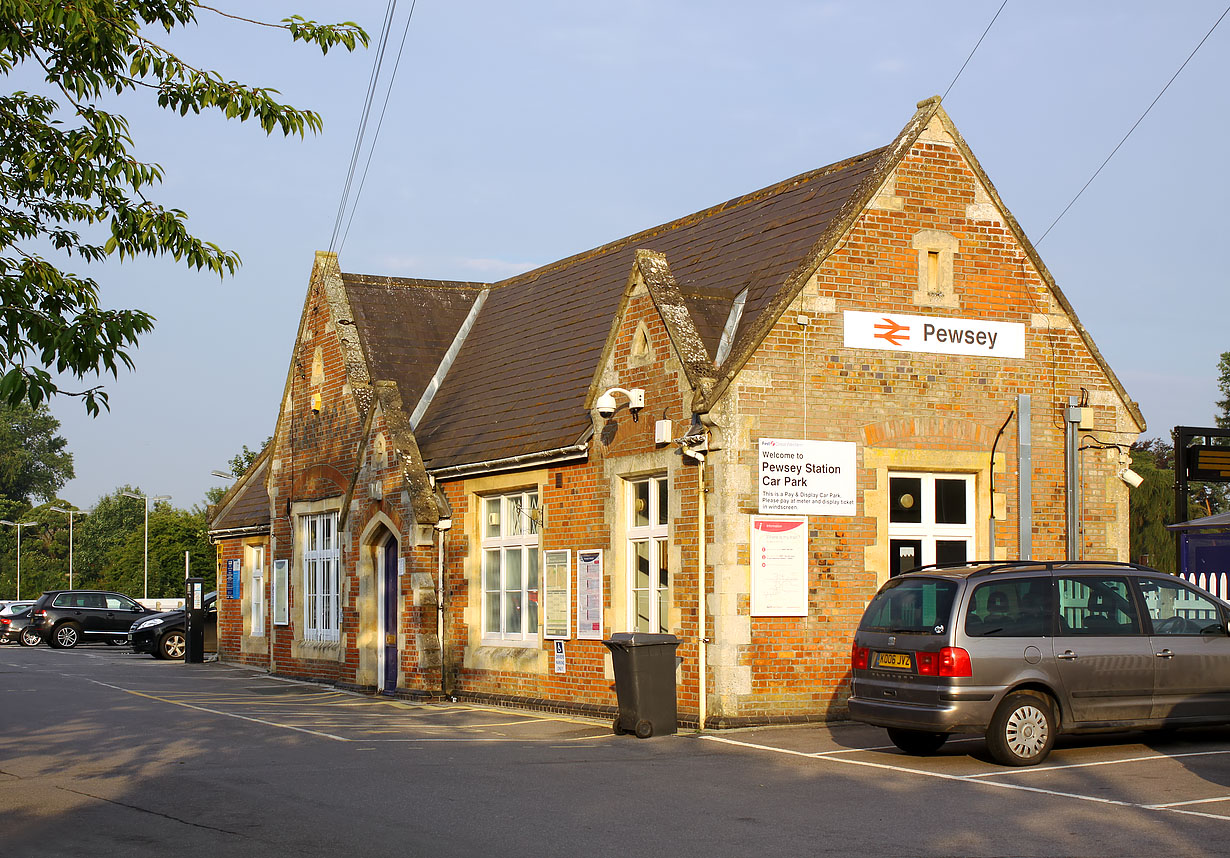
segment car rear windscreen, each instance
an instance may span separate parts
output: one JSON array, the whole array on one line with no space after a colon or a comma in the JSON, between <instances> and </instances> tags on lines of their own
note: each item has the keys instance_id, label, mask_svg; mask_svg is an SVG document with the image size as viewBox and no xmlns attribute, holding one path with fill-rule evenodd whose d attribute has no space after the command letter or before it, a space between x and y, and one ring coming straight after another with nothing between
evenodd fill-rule
<instances>
[{"instance_id":1,"label":"car rear windscreen","mask_svg":"<svg viewBox=\"0 0 1230 858\"><path fill-rule=\"evenodd\" d=\"M861 630L897 633L943 634L949 626L953 605L958 589L958 582L942 579L912 578L891 579L873 599L864 614L860 626Z\"/></svg>"}]
</instances>

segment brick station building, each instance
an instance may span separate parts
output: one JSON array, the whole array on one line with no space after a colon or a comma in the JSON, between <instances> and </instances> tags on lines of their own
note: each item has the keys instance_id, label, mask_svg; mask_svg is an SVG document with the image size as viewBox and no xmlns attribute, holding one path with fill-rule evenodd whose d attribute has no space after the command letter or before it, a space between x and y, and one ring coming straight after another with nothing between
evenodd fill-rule
<instances>
[{"instance_id":1,"label":"brick station building","mask_svg":"<svg viewBox=\"0 0 1230 858\"><path fill-rule=\"evenodd\" d=\"M593 713L614 711L610 658L600 639L620 631L668 631L682 638L677 684L681 721L714 727L843 716L851 635L865 604L888 576L922 563L992 557L1128 559L1126 449L1146 423L936 98L928 99L888 145L498 283L445 282L343 273L335 254L316 254L272 443L217 508L211 529L218 546L222 658L283 674L414 697L438 695Z\"/></svg>"}]
</instances>

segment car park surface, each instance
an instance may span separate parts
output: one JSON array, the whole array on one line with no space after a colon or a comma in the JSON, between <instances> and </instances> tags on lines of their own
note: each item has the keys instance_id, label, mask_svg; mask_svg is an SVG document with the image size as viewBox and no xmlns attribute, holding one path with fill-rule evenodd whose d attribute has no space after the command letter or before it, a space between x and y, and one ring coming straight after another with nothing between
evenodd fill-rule
<instances>
[{"instance_id":1,"label":"car park surface","mask_svg":"<svg viewBox=\"0 0 1230 858\"><path fill-rule=\"evenodd\" d=\"M887 729L890 740L907 753L934 754L953 734L983 733L993 758L1005 765L1035 765L1044 761L1059 733L1230 724L1230 605L1174 577L1133 564L1008 562L926 567L889 580L867 607L852 646L851 717Z\"/></svg>"},{"instance_id":2,"label":"car park surface","mask_svg":"<svg viewBox=\"0 0 1230 858\"><path fill-rule=\"evenodd\" d=\"M197 665L160 661L117 648L94 646L73 651L5 648L0 659L9 686L0 734L0 815L9 848L18 854L233 856L323 855L345 850L369 856L562 856L576 853L713 857L762 854L890 856L1095 856L1145 858L1230 854L1230 730L1219 728L1105 736L1060 736L1048 764L1021 770L995 765L980 737L956 737L930 758L909 757L884 740L883 730L858 724L801 725L674 735L646 740L611 735L608 721L446 702L429 704L360 695L219 663Z\"/></svg>"}]
</instances>

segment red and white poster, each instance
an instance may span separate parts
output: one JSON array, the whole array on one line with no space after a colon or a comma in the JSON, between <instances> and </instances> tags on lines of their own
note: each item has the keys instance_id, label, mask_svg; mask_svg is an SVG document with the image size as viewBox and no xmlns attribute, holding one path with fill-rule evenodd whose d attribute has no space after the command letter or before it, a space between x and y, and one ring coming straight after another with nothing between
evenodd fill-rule
<instances>
[{"instance_id":1,"label":"red and white poster","mask_svg":"<svg viewBox=\"0 0 1230 858\"><path fill-rule=\"evenodd\" d=\"M763 516L753 515L751 521L751 599L750 612L752 616L794 616L803 617L808 615L808 577L807 566L808 520L806 516Z\"/></svg>"}]
</instances>

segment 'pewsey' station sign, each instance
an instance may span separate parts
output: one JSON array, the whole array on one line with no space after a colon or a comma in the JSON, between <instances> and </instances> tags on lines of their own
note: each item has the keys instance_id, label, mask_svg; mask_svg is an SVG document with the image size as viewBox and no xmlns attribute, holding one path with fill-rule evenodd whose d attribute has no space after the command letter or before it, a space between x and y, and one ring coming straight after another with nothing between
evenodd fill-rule
<instances>
[{"instance_id":1,"label":"'pewsey' station sign","mask_svg":"<svg viewBox=\"0 0 1230 858\"><path fill-rule=\"evenodd\" d=\"M972 319L844 311L844 346L854 348L1007 358L1023 358L1025 354L1025 325L1018 323L996 322Z\"/></svg>"}]
</instances>

